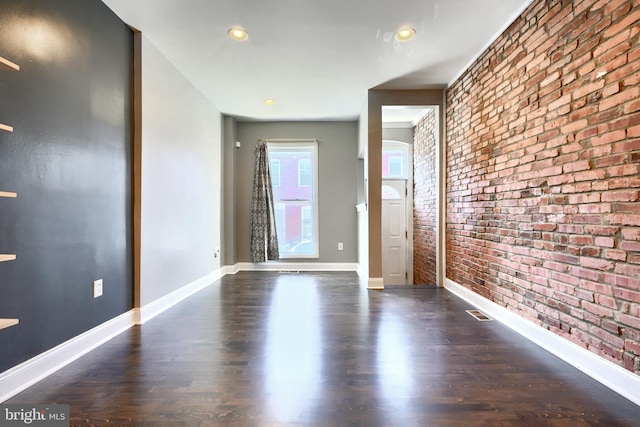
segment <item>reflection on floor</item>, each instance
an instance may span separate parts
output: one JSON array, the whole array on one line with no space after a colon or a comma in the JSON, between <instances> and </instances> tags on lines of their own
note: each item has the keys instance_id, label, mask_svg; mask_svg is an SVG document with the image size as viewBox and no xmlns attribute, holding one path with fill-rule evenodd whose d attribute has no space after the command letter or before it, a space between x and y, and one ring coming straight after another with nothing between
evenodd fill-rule
<instances>
[{"instance_id":1,"label":"reflection on floor","mask_svg":"<svg viewBox=\"0 0 640 427\"><path fill-rule=\"evenodd\" d=\"M210 426L221 425L254 426L308 425L335 426L639 426L640 408L496 322L479 322L465 312L471 306L442 289L404 286L383 291L366 291L353 273L288 273L242 272L223 279L140 327L133 328L5 403L58 403L71 405L72 425L159 426Z\"/></svg>"}]
</instances>

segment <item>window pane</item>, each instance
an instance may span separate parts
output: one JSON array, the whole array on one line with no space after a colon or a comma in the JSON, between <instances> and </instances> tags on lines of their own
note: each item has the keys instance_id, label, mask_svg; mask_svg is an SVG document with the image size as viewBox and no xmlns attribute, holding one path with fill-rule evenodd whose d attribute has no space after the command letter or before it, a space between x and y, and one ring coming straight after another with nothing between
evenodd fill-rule
<instances>
[{"instance_id":1,"label":"window pane","mask_svg":"<svg viewBox=\"0 0 640 427\"><path fill-rule=\"evenodd\" d=\"M301 202L289 201L282 203L284 210L284 227L278 228L278 239L280 256L294 258L296 257L313 255L315 252L314 219L312 213L312 209L311 202Z\"/></svg>"},{"instance_id":2,"label":"window pane","mask_svg":"<svg viewBox=\"0 0 640 427\"><path fill-rule=\"evenodd\" d=\"M389 177L403 177L403 160L401 156L393 156L389 157Z\"/></svg>"},{"instance_id":3,"label":"window pane","mask_svg":"<svg viewBox=\"0 0 640 427\"><path fill-rule=\"evenodd\" d=\"M280 160L278 159L270 159L270 171L272 183L273 188L274 187L279 187L280 185Z\"/></svg>"},{"instance_id":4,"label":"window pane","mask_svg":"<svg viewBox=\"0 0 640 427\"><path fill-rule=\"evenodd\" d=\"M294 150L288 149L288 150L273 148L270 145L269 150L270 163L279 162L279 186L273 186L274 200L313 200L312 187L310 184L303 186L299 184L299 168L300 160L306 160L309 165L312 153L308 150L304 151ZM307 177L312 184L311 173Z\"/></svg>"},{"instance_id":5,"label":"window pane","mask_svg":"<svg viewBox=\"0 0 640 427\"><path fill-rule=\"evenodd\" d=\"M382 178L407 178L408 157L408 153L407 149L386 147L383 147L382 154Z\"/></svg>"}]
</instances>

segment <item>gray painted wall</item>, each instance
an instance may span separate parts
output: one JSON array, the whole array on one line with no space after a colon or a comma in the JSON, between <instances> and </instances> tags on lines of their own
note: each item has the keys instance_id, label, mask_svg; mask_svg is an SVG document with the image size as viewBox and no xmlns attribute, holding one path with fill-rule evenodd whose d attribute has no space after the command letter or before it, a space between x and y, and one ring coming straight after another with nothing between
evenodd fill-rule
<instances>
[{"instance_id":1,"label":"gray painted wall","mask_svg":"<svg viewBox=\"0 0 640 427\"><path fill-rule=\"evenodd\" d=\"M221 220L221 150L222 118L220 113L157 49L149 40L142 37L142 209L141 252L141 304L145 305L220 268L220 257L214 259L214 251L221 246L220 228Z\"/></svg>"},{"instance_id":2,"label":"gray painted wall","mask_svg":"<svg viewBox=\"0 0 640 427\"><path fill-rule=\"evenodd\" d=\"M414 140L414 128L382 128L382 140L391 140L403 142L413 144Z\"/></svg>"},{"instance_id":3,"label":"gray painted wall","mask_svg":"<svg viewBox=\"0 0 640 427\"><path fill-rule=\"evenodd\" d=\"M249 262L250 226L250 206L253 178L254 150L257 139L281 138L320 138L318 149L318 178L320 257L315 260L306 259L302 262L324 262L355 263L357 259L357 233L356 214L358 126L357 122L238 122L236 138L242 143L241 147L235 149L236 222L236 244L237 262ZM344 251L337 251L337 242L344 242ZM228 228L232 225L227 221L224 227ZM231 203L226 198L224 203ZM225 169L231 167L225 164ZM287 258L287 262L294 261Z\"/></svg>"},{"instance_id":4,"label":"gray painted wall","mask_svg":"<svg viewBox=\"0 0 640 427\"><path fill-rule=\"evenodd\" d=\"M236 121L233 117L225 116L223 120L223 144L222 151L224 168L223 171L223 213L222 236L223 244L222 259L223 265L233 265L237 263L236 252L236 217L235 213L236 207L236 187L235 178L236 163L235 159L236 125Z\"/></svg>"}]
</instances>

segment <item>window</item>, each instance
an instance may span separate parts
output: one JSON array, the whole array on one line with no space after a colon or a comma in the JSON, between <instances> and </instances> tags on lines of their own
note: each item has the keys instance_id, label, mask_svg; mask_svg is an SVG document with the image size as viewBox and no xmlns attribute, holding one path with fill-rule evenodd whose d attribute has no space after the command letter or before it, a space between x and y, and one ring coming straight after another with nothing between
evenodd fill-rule
<instances>
[{"instance_id":1,"label":"window","mask_svg":"<svg viewBox=\"0 0 640 427\"><path fill-rule=\"evenodd\" d=\"M269 163L270 163L270 171L272 183L273 188L274 187L279 187L280 185L280 160L278 159L270 159Z\"/></svg>"},{"instance_id":2,"label":"window","mask_svg":"<svg viewBox=\"0 0 640 427\"><path fill-rule=\"evenodd\" d=\"M276 224L278 236L280 258L318 258L318 252L317 163L317 145L313 143L272 143L268 145L270 164L272 168L273 193L276 215ZM278 171L277 186L274 177L276 167Z\"/></svg>"},{"instance_id":3,"label":"window","mask_svg":"<svg viewBox=\"0 0 640 427\"><path fill-rule=\"evenodd\" d=\"M403 156L390 156L388 160L388 177L404 177L403 168Z\"/></svg>"},{"instance_id":4,"label":"window","mask_svg":"<svg viewBox=\"0 0 640 427\"><path fill-rule=\"evenodd\" d=\"M382 178L390 178L407 179L408 177L409 165L409 144L399 142L384 140L383 142L382 155Z\"/></svg>"},{"instance_id":5,"label":"window","mask_svg":"<svg viewBox=\"0 0 640 427\"><path fill-rule=\"evenodd\" d=\"M306 158L300 158L298 161L298 186L310 186L312 182L312 179L311 175L312 171L310 159Z\"/></svg>"}]
</instances>

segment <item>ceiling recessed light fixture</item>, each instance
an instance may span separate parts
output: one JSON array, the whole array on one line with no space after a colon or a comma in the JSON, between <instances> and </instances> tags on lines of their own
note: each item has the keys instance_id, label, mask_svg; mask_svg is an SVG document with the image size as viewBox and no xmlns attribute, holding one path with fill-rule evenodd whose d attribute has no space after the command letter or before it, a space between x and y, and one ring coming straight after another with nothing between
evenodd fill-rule
<instances>
[{"instance_id":1,"label":"ceiling recessed light fixture","mask_svg":"<svg viewBox=\"0 0 640 427\"><path fill-rule=\"evenodd\" d=\"M249 38L248 33L244 29L237 27L233 27L228 30L228 34L231 39L238 41L245 41Z\"/></svg>"},{"instance_id":2,"label":"ceiling recessed light fixture","mask_svg":"<svg viewBox=\"0 0 640 427\"><path fill-rule=\"evenodd\" d=\"M415 35L416 34L416 30L410 27L402 27L402 28L398 30L395 36L395 39L401 42L408 41L412 39Z\"/></svg>"},{"instance_id":3,"label":"ceiling recessed light fixture","mask_svg":"<svg viewBox=\"0 0 640 427\"><path fill-rule=\"evenodd\" d=\"M264 104L268 106L272 106L275 105L275 100L271 99L265 99L263 102Z\"/></svg>"}]
</instances>

